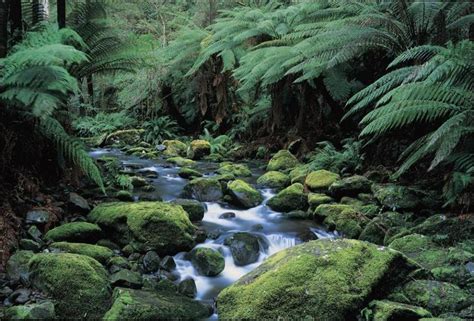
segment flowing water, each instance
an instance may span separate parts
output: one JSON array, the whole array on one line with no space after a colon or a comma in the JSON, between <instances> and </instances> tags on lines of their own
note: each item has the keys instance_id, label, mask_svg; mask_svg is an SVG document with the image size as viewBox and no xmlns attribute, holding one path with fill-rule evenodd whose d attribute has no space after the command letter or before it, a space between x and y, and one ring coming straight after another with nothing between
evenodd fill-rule
<instances>
[{"instance_id":1,"label":"flowing water","mask_svg":"<svg viewBox=\"0 0 474 321\"><path fill-rule=\"evenodd\" d=\"M319 238L332 238L337 237L337 233L329 232L309 220L289 220L284 218L281 213L275 212L266 206L266 202L276 193L269 189L259 189L264 197L262 205L249 209L240 209L223 203L211 202L206 203L207 209L200 225L212 236L196 247L208 247L217 250L225 256L225 269L217 277L208 277L199 275L190 262L185 259L185 253L179 253L174 257L179 275L179 280L194 278L197 289L197 300L212 302L220 291L260 265L268 256L302 242L301 236L307 233L312 233ZM170 165L163 160L147 160L132 156L126 155L117 150L99 149L91 151L92 157L111 156L119 158L126 170L135 172L144 171L155 171L159 176L150 183L157 189L153 192L136 194L136 199L158 195L166 202L180 197L183 189L188 181L178 176L179 167ZM244 231L260 236L261 242L259 259L255 263L244 266L236 266L228 247L224 245L224 240L234 233ZM205 162L197 162L197 168L207 176L216 175L217 164ZM248 164L254 175L249 181L253 182L264 172L254 164ZM227 219L218 218L225 212L234 212L236 217ZM218 318L215 314L212 319Z\"/></svg>"}]
</instances>

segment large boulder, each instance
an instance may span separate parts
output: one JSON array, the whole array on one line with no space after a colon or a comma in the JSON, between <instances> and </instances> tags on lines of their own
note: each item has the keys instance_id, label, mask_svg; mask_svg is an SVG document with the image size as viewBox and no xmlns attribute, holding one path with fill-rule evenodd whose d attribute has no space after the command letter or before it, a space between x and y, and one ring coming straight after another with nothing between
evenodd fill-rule
<instances>
[{"instance_id":1,"label":"large boulder","mask_svg":"<svg viewBox=\"0 0 474 321\"><path fill-rule=\"evenodd\" d=\"M35 255L30 261L30 280L33 287L45 293L56 301L56 312L59 318L66 319L72 318L79 319L86 317L92 319L97 319L103 316L103 315L110 305L111 292L107 273L100 263L90 257L76 254L64 253L44 253Z\"/></svg>"},{"instance_id":2,"label":"large boulder","mask_svg":"<svg viewBox=\"0 0 474 321\"><path fill-rule=\"evenodd\" d=\"M439 200L430 193L428 192L413 188L392 184L381 185L375 184L372 186L372 190L376 199L383 205L392 210L412 210L422 208L435 208L441 205Z\"/></svg>"},{"instance_id":3,"label":"large boulder","mask_svg":"<svg viewBox=\"0 0 474 321\"><path fill-rule=\"evenodd\" d=\"M223 193L221 183L217 179L207 178L197 178L192 180L185 186L184 191L185 195L196 199L200 201L218 201L223 197Z\"/></svg>"},{"instance_id":4,"label":"large boulder","mask_svg":"<svg viewBox=\"0 0 474 321\"><path fill-rule=\"evenodd\" d=\"M91 243L95 243L101 238L102 232L101 228L97 224L93 224L88 222L73 222L64 224L52 229L45 234L45 239L52 241L58 242L63 241L72 242Z\"/></svg>"},{"instance_id":5,"label":"large boulder","mask_svg":"<svg viewBox=\"0 0 474 321\"><path fill-rule=\"evenodd\" d=\"M305 186L310 190L314 192L327 192L330 186L334 183L340 179L339 174L335 173L325 170L319 170L311 172L307 175L305 181Z\"/></svg>"},{"instance_id":6,"label":"large boulder","mask_svg":"<svg viewBox=\"0 0 474 321\"><path fill-rule=\"evenodd\" d=\"M308 196L308 203L310 211L314 211L319 205L325 204L333 202L333 199L329 196L325 194L321 193L309 193Z\"/></svg>"},{"instance_id":7,"label":"large boulder","mask_svg":"<svg viewBox=\"0 0 474 321\"><path fill-rule=\"evenodd\" d=\"M309 174L310 170L308 165L298 165L289 172L289 175L291 184L298 183L304 184L307 175Z\"/></svg>"},{"instance_id":8,"label":"large boulder","mask_svg":"<svg viewBox=\"0 0 474 321\"><path fill-rule=\"evenodd\" d=\"M227 189L229 193L232 198L233 202L245 208L251 208L256 206L260 204L263 200L263 198L259 191L257 190L249 184L242 180L238 179L227 183Z\"/></svg>"},{"instance_id":9,"label":"large boulder","mask_svg":"<svg viewBox=\"0 0 474 321\"><path fill-rule=\"evenodd\" d=\"M145 252L149 250L154 250L161 255L173 255L181 251L188 251L192 249L194 245L193 235L195 231L195 228L190 221L187 214L181 206L169 203L157 202L137 202L133 203L113 202L111 203L104 203L98 206L89 214L88 218L99 225L110 234L110 239L123 246L130 244L136 250L140 252Z\"/></svg>"},{"instance_id":10,"label":"large boulder","mask_svg":"<svg viewBox=\"0 0 474 321\"><path fill-rule=\"evenodd\" d=\"M224 270L225 266L225 260L222 254L217 251L210 248L199 247L192 250L189 255L192 264L197 271L200 275L209 276L215 276L219 274Z\"/></svg>"},{"instance_id":11,"label":"large boulder","mask_svg":"<svg viewBox=\"0 0 474 321\"><path fill-rule=\"evenodd\" d=\"M105 315L103 320L123 321L136 320L199 320L204 319L210 315L210 311L208 307L187 297L171 291L158 292L154 291L135 290L122 288L115 288L113 296L114 300L111 308Z\"/></svg>"},{"instance_id":12,"label":"large boulder","mask_svg":"<svg viewBox=\"0 0 474 321\"><path fill-rule=\"evenodd\" d=\"M290 184L290 180L289 176L283 173L276 171L269 171L264 174L258 178L257 183L258 184L265 187L281 189L286 187Z\"/></svg>"},{"instance_id":13,"label":"large boulder","mask_svg":"<svg viewBox=\"0 0 474 321\"><path fill-rule=\"evenodd\" d=\"M163 141L163 145L167 148L163 151L163 155L170 157L179 156L186 156L187 146L182 142L178 140L167 140Z\"/></svg>"},{"instance_id":14,"label":"large boulder","mask_svg":"<svg viewBox=\"0 0 474 321\"><path fill-rule=\"evenodd\" d=\"M392 290L394 286L404 281L408 274L415 268L401 253L364 242L344 239L334 240L324 239L305 243L279 252L270 257L261 265L221 292L217 300L219 316L224 319L308 319L325 321L350 320L355 318L369 301L383 297Z\"/></svg>"},{"instance_id":15,"label":"large boulder","mask_svg":"<svg viewBox=\"0 0 474 321\"><path fill-rule=\"evenodd\" d=\"M267 205L273 210L281 212L289 212L295 210L302 210L306 209L308 205L307 201L307 197L305 193L303 185L299 183L295 183L281 191L267 202Z\"/></svg>"},{"instance_id":16,"label":"large boulder","mask_svg":"<svg viewBox=\"0 0 474 321\"><path fill-rule=\"evenodd\" d=\"M249 169L247 165L243 164L234 164L230 162L222 162L217 170L217 172L221 175L231 175L234 177L250 177L252 174L251 170Z\"/></svg>"},{"instance_id":17,"label":"large boulder","mask_svg":"<svg viewBox=\"0 0 474 321\"><path fill-rule=\"evenodd\" d=\"M193 140L190 144L190 145L187 151L187 157L194 160L198 160L201 159L206 156L210 155L211 151L211 146L209 142L205 140Z\"/></svg>"},{"instance_id":18,"label":"large boulder","mask_svg":"<svg viewBox=\"0 0 474 321\"><path fill-rule=\"evenodd\" d=\"M255 262L258 260L260 253L260 245L259 238L252 234L245 232L238 232L225 239L224 244L229 246L234 262L238 266L242 266L250 264Z\"/></svg>"},{"instance_id":19,"label":"large boulder","mask_svg":"<svg viewBox=\"0 0 474 321\"><path fill-rule=\"evenodd\" d=\"M329 193L334 196L338 198L345 196L356 196L361 193L366 193L371 191L372 182L364 176L358 175L347 177L336 181L329 186Z\"/></svg>"},{"instance_id":20,"label":"large boulder","mask_svg":"<svg viewBox=\"0 0 474 321\"><path fill-rule=\"evenodd\" d=\"M174 204L181 205L188 215L189 219L193 222L201 221L203 219L206 208L206 205L196 200L190 199L176 199L171 202Z\"/></svg>"},{"instance_id":21,"label":"large boulder","mask_svg":"<svg viewBox=\"0 0 474 321\"><path fill-rule=\"evenodd\" d=\"M287 150L281 150L275 154L270 160L267 166L267 170L270 171L284 171L289 170L293 168L298 165L299 165L299 162L296 157Z\"/></svg>"},{"instance_id":22,"label":"large boulder","mask_svg":"<svg viewBox=\"0 0 474 321\"><path fill-rule=\"evenodd\" d=\"M106 247L102 246L83 243L56 242L50 245L50 250L58 252L63 252L79 254L91 257L103 264L105 264L114 256L114 252L110 249Z\"/></svg>"}]
</instances>

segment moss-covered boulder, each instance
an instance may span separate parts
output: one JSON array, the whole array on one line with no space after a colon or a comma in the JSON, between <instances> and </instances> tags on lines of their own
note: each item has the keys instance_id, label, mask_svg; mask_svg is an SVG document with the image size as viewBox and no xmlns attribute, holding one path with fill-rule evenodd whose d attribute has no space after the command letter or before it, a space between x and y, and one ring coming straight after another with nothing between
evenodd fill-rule
<instances>
[{"instance_id":1,"label":"moss-covered boulder","mask_svg":"<svg viewBox=\"0 0 474 321\"><path fill-rule=\"evenodd\" d=\"M217 251L210 248L199 247L192 250L189 255L192 264L199 274L206 276L216 276L224 270L225 266L225 260L222 254Z\"/></svg>"},{"instance_id":2,"label":"moss-covered boulder","mask_svg":"<svg viewBox=\"0 0 474 321\"><path fill-rule=\"evenodd\" d=\"M181 167L188 166L193 166L197 163L193 160L189 159L178 156L174 156L176 157L171 157L167 159L168 162L176 165Z\"/></svg>"},{"instance_id":3,"label":"moss-covered boulder","mask_svg":"<svg viewBox=\"0 0 474 321\"><path fill-rule=\"evenodd\" d=\"M121 190L117 192L115 197L119 200L121 201L128 202L133 202L134 200L134 198L131 192L126 190Z\"/></svg>"},{"instance_id":4,"label":"moss-covered boulder","mask_svg":"<svg viewBox=\"0 0 474 321\"><path fill-rule=\"evenodd\" d=\"M300 164L296 157L287 150L281 150L275 154L270 160L267 166L267 171L286 171L291 169Z\"/></svg>"},{"instance_id":5,"label":"moss-covered boulder","mask_svg":"<svg viewBox=\"0 0 474 321\"><path fill-rule=\"evenodd\" d=\"M114 144L127 145L133 145L139 142L141 138L141 134L145 131L142 129L128 129L126 130L119 130L112 133L104 137L98 145L102 146Z\"/></svg>"},{"instance_id":6,"label":"moss-covered boulder","mask_svg":"<svg viewBox=\"0 0 474 321\"><path fill-rule=\"evenodd\" d=\"M115 288L113 296L114 300L111 308L105 315L103 320L119 321L142 320L199 320L204 319L210 315L210 311L208 307L185 296L169 291L162 292L150 291L136 290L121 288Z\"/></svg>"},{"instance_id":7,"label":"moss-covered boulder","mask_svg":"<svg viewBox=\"0 0 474 321\"><path fill-rule=\"evenodd\" d=\"M181 177L187 179L201 177L204 175L200 172L191 168L185 167L181 167L178 173L178 175Z\"/></svg>"},{"instance_id":8,"label":"moss-covered boulder","mask_svg":"<svg viewBox=\"0 0 474 321\"><path fill-rule=\"evenodd\" d=\"M256 206L260 204L263 200L263 198L259 191L257 190L249 184L242 180L238 179L227 183L227 189L229 194L232 198L233 202L245 208L251 208Z\"/></svg>"},{"instance_id":9,"label":"moss-covered boulder","mask_svg":"<svg viewBox=\"0 0 474 321\"><path fill-rule=\"evenodd\" d=\"M122 269L110 275L110 282L112 286L117 287L121 287L134 288L138 289L142 287L143 285L143 280L141 275L137 272L126 269Z\"/></svg>"},{"instance_id":10,"label":"moss-covered boulder","mask_svg":"<svg viewBox=\"0 0 474 321\"><path fill-rule=\"evenodd\" d=\"M172 201L171 202L171 203L176 204L182 206L188 215L189 219L193 222L201 221L203 219L206 208L206 205L196 200L190 199L176 199Z\"/></svg>"},{"instance_id":11,"label":"moss-covered boulder","mask_svg":"<svg viewBox=\"0 0 474 321\"><path fill-rule=\"evenodd\" d=\"M367 222L367 219L363 216L351 205L337 204L322 204L315 209L314 213L314 217L319 221L326 225L331 229L339 231L349 238L357 238L362 231L363 227Z\"/></svg>"},{"instance_id":12,"label":"moss-covered boulder","mask_svg":"<svg viewBox=\"0 0 474 321\"><path fill-rule=\"evenodd\" d=\"M236 164L228 162L222 162L216 172L222 175L231 175L235 177L250 177L252 174L250 170L247 165L243 164Z\"/></svg>"},{"instance_id":13,"label":"moss-covered boulder","mask_svg":"<svg viewBox=\"0 0 474 321\"><path fill-rule=\"evenodd\" d=\"M5 314L6 320L52 320L56 318L54 304L49 301L45 301L41 303L35 303L23 305L15 306L6 309Z\"/></svg>"},{"instance_id":14,"label":"moss-covered boulder","mask_svg":"<svg viewBox=\"0 0 474 321\"><path fill-rule=\"evenodd\" d=\"M336 181L329 186L329 193L335 197L339 198L343 196L356 196L361 193L366 193L371 191L372 182L364 176L358 175L353 176L344 178Z\"/></svg>"},{"instance_id":15,"label":"moss-covered boulder","mask_svg":"<svg viewBox=\"0 0 474 321\"><path fill-rule=\"evenodd\" d=\"M362 311L362 315L366 321L394 321L398 320L409 321L416 321L422 318L427 318L432 317L431 313L425 309L420 307L401 303L394 302L386 300L375 300L370 303L368 307Z\"/></svg>"},{"instance_id":16,"label":"moss-covered boulder","mask_svg":"<svg viewBox=\"0 0 474 321\"><path fill-rule=\"evenodd\" d=\"M394 286L404 280L414 268L401 253L364 242L353 240L329 240L325 239L305 243L279 252L270 257L261 265L221 292L217 300L219 316L224 319L263 319L274 320L279 318L290 319L310 318L317 320L331 321L354 319L369 301L382 297L392 290Z\"/></svg>"},{"instance_id":17,"label":"moss-covered boulder","mask_svg":"<svg viewBox=\"0 0 474 321\"><path fill-rule=\"evenodd\" d=\"M218 201L223 197L223 193L221 183L217 179L211 178L197 178L190 181L184 188L184 195L196 199L200 201Z\"/></svg>"},{"instance_id":18,"label":"moss-covered boulder","mask_svg":"<svg viewBox=\"0 0 474 321\"><path fill-rule=\"evenodd\" d=\"M279 192L279 193L270 199L267 204L272 210L282 212L289 212L295 210L305 210L308 206L306 193L305 195L304 191L304 187L301 183L296 183Z\"/></svg>"},{"instance_id":19,"label":"moss-covered boulder","mask_svg":"<svg viewBox=\"0 0 474 321\"><path fill-rule=\"evenodd\" d=\"M310 171L309 166L305 165L298 165L289 172L290 182L291 184L298 183L304 184L306 177L309 173Z\"/></svg>"},{"instance_id":20,"label":"moss-covered boulder","mask_svg":"<svg viewBox=\"0 0 474 321\"><path fill-rule=\"evenodd\" d=\"M29 260L33 257L34 253L28 250L21 250L14 253L9 259L6 264L6 270L8 277L12 280L16 282L22 279L27 279L29 270L28 266Z\"/></svg>"},{"instance_id":21,"label":"moss-covered boulder","mask_svg":"<svg viewBox=\"0 0 474 321\"><path fill-rule=\"evenodd\" d=\"M250 264L255 262L258 260L260 253L260 248L259 237L250 233L244 232L237 232L230 236L225 239L224 242L225 245L229 246L234 262L238 266L242 266Z\"/></svg>"},{"instance_id":22,"label":"moss-covered boulder","mask_svg":"<svg viewBox=\"0 0 474 321\"><path fill-rule=\"evenodd\" d=\"M187 145L182 142L178 140L165 140L164 142L163 140L163 145L167 148L163 151L163 155L170 157L179 156L186 156L187 146Z\"/></svg>"},{"instance_id":23,"label":"moss-covered boulder","mask_svg":"<svg viewBox=\"0 0 474 321\"><path fill-rule=\"evenodd\" d=\"M290 180L289 176L283 173L276 171L269 171L264 174L258 178L257 183L258 184L265 187L281 189L286 187L290 184Z\"/></svg>"},{"instance_id":24,"label":"moss-covered boulder","mask_svg":"<svg viewBox=\"0 0 474 321\"><path fill-rule=\"evenodd\" d=\"M45 239L57 242L64 241L70 242L91 243L95 243L101 238L102 232L101 228L97 224L93 224L88 222L73 222L64 224L52 229L45 234Z\"/></svg>"},{"instance_id":25,"label":"moss-covered boulder","mask_svg":"<svg viewBox=\"0 0 474 321\"><path fill-rule=\"evenodd\" d=\"M439 199L433 196L433 194L426 191L399 185L391 184L372 184L372 190L377 200L383 205L392 210L412 210L422 208L435 208L442 205Z\"/></svg>"},{"instance_id":26,"label":"moss-covered boulder","mask_svg":"<svg viewBox=\"0 0 474 321\"><path fill-rule=\"evenodd\" d=\"M382 245L386 244L385 240L394 235L407 228L413 224L409 220L411 216L395 212L383 212L374 217L364 228L359 237L360 240L362 240L377 244ZM362 213L364 208L368 208L369 205L365 205L360 209ZM375 213L379 210L374 209ZM364 213L367 216L373 216Z\"/></svg>"},{"instance_id":27,"label":"moss-covered boulder","mask_svg":"<svg viewBox=\"0 0 474 321\"><path fill-rule=\"evenodd\" d=\"M50 245L50 249L54 252L63 252L79 254L91 257L103 264L105 264L114 256L114 252L110 249L106 247L84 243L55 242Z\"/></svg>"},{"instance_id":28,"label":"moss-covered boulder","mask_svg":"<svg viewBox=\"0 0 474 321\"><path fill-rule=\"evenodd\" d=\"M311 172L307 175L305 181L305 186L310 190L314 192L327 192L329 187L334 183L340 179L339 174L335 173L325 170L319 170Z\"/></svg>"},{"instance_id":29,"label":"moss-covered boulder","mask_svg":"<svg viewBox=\"0 0 474 321\"><path fill-rule=\"evenodd\" d=\"M187 157L194 160L199 160L206 156L210 155L211 151L211 146L209 142L205 140L193 140L190 144L189 148L187 150Z\"/></svg>"},{"instance_id":30,"label":"moss-covered boulder","mask_svg":"<svg viewBox=\"0 0 474 321\"><path fill-rule=\"evenodd\" d=\"M104 203L98 206L89 214L88 219L100 225L110 236L112 240L123 246L130 244L136 251L145 252L149 250L155 250L161 255L165 255L169 254L173 255L181 251L188 251L192 249L194 245L193 235L195 231L195 228L190 221L187 214L181 206L175 204L159 202L137 202L133 203L114 202L110 203Z\"/></svg>"},{"instance_id":31,"label":"moss-covered boulder","mask_svg":"<svg viewBox=\"0 0 474 321\"><path fill-rule=\"evenodd\" d=\"M319 193L309 193L308 196L308 202L309 208L312 212L313 211L320 205L330 203L334 200L329 196L325 194Z\"/></svg>"},{"instance_id":32,"label":"moss-covered boulder","mask_svg":"<svg viewBox=\"0 0 474 321\"><path fill-rule=\"evenodd\" d=\"M65 319L73 318L80 319L86 317L92 319L98 319L105 313L110 305L111 292L107 273L100 263L90 257L76 254L63 253L36 254L30 261L29 265L30 269L30 280L33 287L45 293L54 299L56 303L55 307L58 317Z\"/></svg>"},{"instance_id":33,"label":"moss-covered boulder","mask_svg":"<svg viewBox=\"0 0 474 321\"><path fill-rule=\"evenodd\" d=\"M435 315L451 312L458 311L472 304L472 298L468 293L457 286L451 283L428 280L413 280L404 285L398 293L398 291L391 295L390 299L400 302L412 304L425 308Z\"/></svg>"}]
</instances>

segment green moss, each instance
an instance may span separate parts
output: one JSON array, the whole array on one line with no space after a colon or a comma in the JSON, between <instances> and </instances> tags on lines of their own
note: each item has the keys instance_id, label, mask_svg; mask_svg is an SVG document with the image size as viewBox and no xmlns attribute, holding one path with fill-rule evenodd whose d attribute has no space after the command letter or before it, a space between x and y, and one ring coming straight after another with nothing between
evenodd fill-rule
<instances>
[{"instance_id":1,"label":"green moss","mask_svg":"<svg viewBox=\"0 0 474 321\"><path fill-rule=\"evenodd\" d=\"M116 192L116 198L121 201L125 201L130 202L134 201L134 199L132 193L129 191L123 190Z\"/></svg>"},{"instance_id":2,"label":"green moss","mask_svg":"<svg viewBox=\"0 0 474 321\"><path fill-rule=\"evenodd\" d=\"M210 155L211 151L211 146L209 142L204 140L193 140L190 145L187 152L187 157L196 160L201 159L205 156Z\"/></svg>"},{"instance_id":3,"label":"green moss","mask_svg":"<svg viewBox=\"0 0 474 321\"><path fill-rule=\"evenodd\" d=\"M64 252L79 254L84 255L91 257L95 259L103 264L106 264L114 254L113 251L108 248L101 246L81 243L57 242L50 244L50 248L54 250L58 250Z\"/></svg>"},{"instance_id":4,"label":"green moss","mask_svg":"<svg viewBox=\"0 0 474 321\"><path fill-rule=\"evenodd\" d=\"M289 212L293 210L305 210L307 207L307 197L304 193L304 189L303 185L299 183L295 183L279 192L279 193L270 199L267 204L270 208L276 211L285 212Z\"/></svg>"},{"instance_id":5,"label":"green moss","mask_svg":"<svg viewBox=\"0 0 474 321\"><path fill-rule=\"evenodd\" d=\"M183 178L190 179L188 178L202 177L203 175L203 174L196 170L190 168L184 167L180 169L178 175Z\"/></svg>"},{"instance_id":6,"label":"green moss","mask_svg":"<svg viewBox=\"0 0 474 321\"><path fill-rule=\"evenodd\" d=\"M270 160L267 166L267 171L284 171L289 170L293 168L298 165L299 165L299 162L296 157L287 150L281 150L275 154Z\"/></svg>"},{"instance_id":7,"label":"green moss","mask_svg":"<svg viewBox=\"0 0 474 321\"><path fill-rule=\"evenodd\" d=\"M401 298L406 301L406 303L414 304L425 308L432 312L435 315L439 315L443 313L451 312L459 310L468 304L470 297L468 293L451 283L428 280L415 280L409 282L402 288L401 293L396 294L397 298Z\"/></svg>"},{"instance_id":8,"label":"green moss","mask_svg":"<svg viewBox=\"0 0 474 321\"><path fill-rule=\"evenodd\" d=\"M365 320L370 321L381 321L410 320L417 320L424 317L432 317L432 314L430 312L423 308L411 305L401 303L393 302L386 300L375 300L370 303L368 307L362 311L362 315L366 316Z\"/></svg>"},{"instance_id":9,"label":"green moss","mask_svg":"<svg viewBox=\"0 0 474 321\"><path fill-rule=\"evenodd\" d=\"M370 192L371 188L372 182L365 177L360 175L355 175L350 177L349 177L333 182L329 188L329 192L334 196L338 198L344 196L356 196L360 193Z\"/></svg>"},{"instance_id":10,"label":"green moss","mask_svg":"<svg viewBox=\"0 0 474 321\"><path fill-rule=\"evenodd\" d=\"M193 222L201 221L203 219L206 208L205 204L202 203L196 200L188 199L176 199L171 202L173 203L182 206L188 215L189 219Z\"/></svg>"},{"instance_id":11,"label":"green moss","mask_svg":"<svg viewBox=\"0 0 474 321\"><path fill-rule=\"evenodd\" d=\"M359 241L358 240L321 240L308 242L279 252L269 258L261 265L221 292L218 297L217 302L220 317L224 319L300 319L310 317L316 320L343 320L357 314L366 302L377 296L382 296L389 291L413 269L400 253Z\"/></svg>"},{"instance_id":12,"label":"green moss","mask_svg":"<svg viewBox=\"0 0 474 321\"><path fill-rule=\"evenodd\" d=\"M431 199L429 193L412 188L393 184L380 185L374 184L372 190L377 200L383 205L393 210L412 210L417 208L426 207L430 208L432 207L436 207L439 202Z\"/></svg>"},{"instance_id":13,"label":"green moss","mask_svg":"<svg viewBox=\"0 0 474 321\"><path fill-rule=\"evenodd\" d=\"M306 177L309 174L310 170L308 166L306 165L299 165L290 171L289 175L291 182L291 184L298 183L304 184Z\"/></svg>"},{"instance_id":14,"label":"green moss","mask_svg":"<svg viewBox=\"0 0 474 321\"><path fill-rule=\"evenodd\" d=\"M221 183L217 179L213 178L195 178L188 183L184 188L184 192L186 196L194 198L200 201L217 201L221 199L223 195Z\"/></svg>"},{"instance_id":15,"label":"green moss","mask_svg":"<svg viewBox=\"0 0 474 321\"><path fill-rule=\"evenodd\" d=\"M199 274L207 276L216 276L224 270L225 266L225 260L222 254L215 250L208 248L204 248L200 247L192 250L190 254L192 264L198 272Z\"/></svg>"},{"instance_id":16,"label":"green moss","mask_svg":"<svg viewBox=\"0 0 474 321\"><path fill-rule=\"evenodd\" d=\"M6 309L5 315L7 320L50 320L55 319L55 314L54 303L47 301L42 303L22 305L11 307Z\"/></svg>"},{"instance_id":17,"label":"green moss","mask_svg":"<svg viewBox=\"0 0 474 321\"><path fill-rule=\"evenodd\" d=\"M110 305L110 299L111 295L107 273L100 263L90 257L76 254L64 253L53 254L49 253L47 254L37 254L30 261L30 279L33 287L42 291L53 298L56 302L56 312L60 318L82 318L86 316L91 319L99 318L103 315Z\"/></svg>"},{"instance_id":18,"label":"green moss","mask_svg":"<svg viewBox=\"0 0 474 321\"><path fill-rule=\"evenodd\" d=\"M309 193L308 196L308 202L310 210L313 211L320 205L323 204L331 203L333 200L331 197L326 195L327 194L313 193Z\"/></svg>"},{"instance_id":19,"label":"green moss","mask_svg":"<svg viewBox=\"0 0 474 321\"><path fill-rule=\"evenodd\" d=\"M115 202L113 203L104 203L96 207L88 216L89 220L95 222L111 233L113 240L123 246L132 243L135 248L140 251L155 250L161 255L172 254L182 251L188 251L194 246L193 235L195 228L190 221L187 214L181 206L173 204L160 202L143 202L127 203Z\"/></svg>"},{"instance_id":20,"label":"green moss","mask_svg":"<svg viewBox=\"0 0 474 321\"><path fill-rule=\"evenodd\" d=\"M28 265L29 260L33 257L34 253L31 251L21 250L16 252L11 256L7 262L6 267L6 271L8 276L11 280L18 281L22 278L26 278L29 270Z\"/></svg>"},{"instance_id":21,"label":"green moss","mask_svg":"<svg viewBox=\"0 0 474 321\"><path fill-rule=\"evenodd\" d=\"M163 155L171 157L176 156L184 156L186 155L187 145L182 142L178 140L166 140L162 142L164 143L162 144L166 146L166 148L163 152Z\"/></svg>"},{"instance_id":22,"label":"green moss","mask_svg":"<svg viewBox=\"0 0 474 321\"><path fill-rule=\"evenodd\" d=\"M259 185L271 188L282 188L286 187L290 184L290 180L289 176L283 173L276 171L269 171L264 174L258 178L257 183Z\"/></svg>"},{"instance_id":23,"label":"green moss","mask_svg":"<svg viewBox=\"0 0 474 321\"><path fill-rule=\"evenodd\" d=\"M89 243L95 243L100 237L102 233L101 229L98 225L86 222L74 222L61 225L51 230L45 235L45 239L57 242L62 241L78 242Z\"/></svg>"},{"instance_id":24,"label":"green moss","mask_svg":"<svg viewBox=\"0 0 474 321\"><path fill-rule=\"evenodd\" d=\"M190 159L185 158L178 156L174 157L171 157L166 160L171 163L181 167L188 166L193 166L197 163L196 162Z\"/></svg>"},{"instance_id":25,"label":"green moss","mask_svg":"<svg viewBox=\"0 0 474 321\"><path fill-rule=\"evenodd\" d=\"M339 174L335 173L325 170L318 170L312 172L308 174L305 180L305 184L311 191L318 192L323 192L327 191L330 186L335 182L340 179Z\"/></svg>"},{"instance_id":26,"label":"green moss","mask_svg":"<svg viewBox=\"0 0 474 321\"><path fill-rule=\"evenodd\" d=\"M108 262L108 266L112 266L114 265L118 267L126 269L130 269L130 264L128 261L128 260L121 256L113 256L115 257L111 257Z\"/></svg>"},{"instance_id":27,"label":"green moss","mask_svg":"<svg viewBox=\"0 0 474 321\"><path fill-rule=\"evenodd\" d=\"M113 305L102 320L112 320L116 321L121 320L197 320L203 319L209 316L209 309L200 303L184 296L171 292L156 292L119 288L114 289L114 301Z\"/></svg>"},{"instance_id":28,"label":"green moss","mask_svg":"<svg viewBox=\"0 0 474 321\"><path fill-rule=\"evenodd\" d=\"M245 208L249 208L254 207L261 203L263 201L263 197L261 196L260 192L244 181L238 179L227 183L227 188L234 202L241 206Z\"/></svg>"},{"instance_id":29,"label":"green moss","mask_svg":"<svg viewBox=\"0 0 474 321\"><path fill-rule=\"evenodd\" d=\"M219 168L217 169L217 173L221 174L222 175L226 175L230 174L234 176L235 177L250 177L252 174L250 170L247 165L243 164L235 164L228 162L223 162L225 163L221 163Z\"/></svg>"}]
</instances>

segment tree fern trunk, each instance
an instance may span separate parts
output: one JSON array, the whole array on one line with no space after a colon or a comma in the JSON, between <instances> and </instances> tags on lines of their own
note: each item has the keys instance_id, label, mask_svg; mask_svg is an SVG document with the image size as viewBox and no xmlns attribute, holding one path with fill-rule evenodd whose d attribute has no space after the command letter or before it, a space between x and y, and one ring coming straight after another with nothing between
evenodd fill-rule
<instances>
[{"instance_id":1,"label":"tree fern trunk","mask_svg":"<svg viewBox=\"0 0 474 321\"><path fill-rule=\"evenodd\" d=\"M66 0L58 0L57 3L57 17L58 27L61 29L66 27Z\"/></svg>"},{"instance_id":2,"label":"tree fern trunk","mask_svg":"<svg viewBox=\"0 0 474 321\"><path fill-rule=\"evenodd\" d=\"M23 32L22 15L22 11L21 0L11 0L10 5L10 12L11 26L11 30L10 28L11 35L15 43L21 40Z\"/></svg>"},{"instance_id":3,"label":"tree fern trunk","mask_svg":"<svg viewBox=\"0 0 474 321\"><path fill-rule=\"evenodd\" d=\"M89 75L86 77L87 81L87 89L90 101L90 104L93 105L94 101L94 91L93 76L91 75Z\"/></svg>"},{"instance_id":4,"label":"tree fern trunk","mask_svg":"<svg viewBox=\"0 0 474 321\"><path fill-rule=\"evenodd\" d=\"M7 54L8 32L7 28L8 22L8 18L7 5L5 0L0 0L0 58L4 58Z\"/></svg>"}]
</instances>

